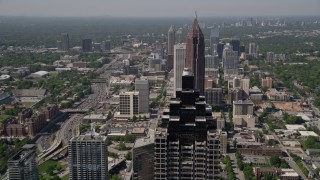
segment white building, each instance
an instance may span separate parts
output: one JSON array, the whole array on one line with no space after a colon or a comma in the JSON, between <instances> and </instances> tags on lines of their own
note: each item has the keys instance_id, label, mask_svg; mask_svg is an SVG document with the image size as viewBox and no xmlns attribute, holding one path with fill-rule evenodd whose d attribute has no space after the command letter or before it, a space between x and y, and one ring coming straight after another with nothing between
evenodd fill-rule
<instances>
[{"instance_id":1,"label":"white building","mask_svg":"<svg viewBox=\"0 0 320 180\"><path fill-rule=\"evenodd\" d=\"M182 87L182 74L185 66L186 52L186 44L178 44L174 46L174 91L175 93L177 89L181 89Z\"/></svg>"}]
</instances>

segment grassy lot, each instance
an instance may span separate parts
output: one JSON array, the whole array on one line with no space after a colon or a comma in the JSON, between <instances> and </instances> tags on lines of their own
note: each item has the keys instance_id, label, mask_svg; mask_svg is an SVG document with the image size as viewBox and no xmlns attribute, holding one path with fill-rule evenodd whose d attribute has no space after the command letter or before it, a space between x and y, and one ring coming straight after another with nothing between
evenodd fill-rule
<instances>
[{"instance_id":1,"label":"grassy lot","mask_svg":"<svg viewBox=\"0 0 320 180\"><path fill-rule=\"evenodd\" d=\"M0 123L1 123L7 119L13 117L11 115L7 115L3 114L4 115L0 115Z\"/></svg>"},{"instance_id":2,"label":"grassy lot","mask_svg":"<svg viewBox=\"0 0 320 180\"><path fill-rule=\"evenodd\" d=\"M61 178L61 180L69 180L69 174L66 175Z\"/></svg>"},{"instance_id":3,"label":"grassy lot","mask_svg":"<svg viewBox=\"0 0 320 180\"><path fill-rule=\"evenodd\" d=\"M38 169L39 173L42 177L41 179L51 179L51 177L55 175L54 171L56 171L60 172L64 170L68 165L66 164L64 165L57 161L51 160L50 160L46 162L41 165L40 165Z\"/></svg>"}]
</instances>

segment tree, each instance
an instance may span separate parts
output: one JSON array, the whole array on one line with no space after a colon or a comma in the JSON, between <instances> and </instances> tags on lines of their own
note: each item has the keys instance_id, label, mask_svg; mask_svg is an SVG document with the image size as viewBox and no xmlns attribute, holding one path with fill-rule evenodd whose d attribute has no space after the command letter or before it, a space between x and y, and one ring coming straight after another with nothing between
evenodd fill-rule
<instances>
[{"instance_id":1,"label":"tree","mask_svg":"<svg viewBox=\"0 0 320 180\"><path fill-rule=\"evenodd\" d=\"M127 150L127 148L125 144L126 143L120 142L117 147L117 148L119 151L123 151Z\"/></svg>"},{"instance_id":2,"label":"tree","mask_svg":"<svg viewBox=\"0 0 320 180\"><path fill-rule=\"evenodd\" d=\"M121 177L118 175L112 175L111 178L111 180L121 180Z\"/></svg>"},{"instance_id":3,"label":"tree","mask_svg":"<svg viewBox=\"0 0 320 180\"><path fill-rule=\"evenodd\" d=\"M127 161L128 160L132 160L132 152L128 152L125 157Z\"/></svg>"},{"instance_id":4,"label":"tree","mask_svg":"<svg viewBox=\"0 0 320 180\"><path fill-rule=\"evenodd\" d=\"M133 122L137 121L137 117L134 115L132 119L132 121L135 121Z\"/></svg>"},{"instance_id":5,"label":"tree","mask_svg":"<svg viewBox=\"0 0 320 180\"><path fill-rule=\"evenodd\" d=\"M281 165L281 160L278 156L274 155L272 155L269 160L270 161L270 165L274 167L278 167L278 169Z\"/></svg>"}]
</instances>

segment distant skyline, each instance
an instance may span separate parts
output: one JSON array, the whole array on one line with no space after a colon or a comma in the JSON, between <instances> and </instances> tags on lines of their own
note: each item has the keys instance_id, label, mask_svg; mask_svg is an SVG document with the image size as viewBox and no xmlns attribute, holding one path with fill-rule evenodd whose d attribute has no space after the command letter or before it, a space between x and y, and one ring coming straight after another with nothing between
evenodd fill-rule
<instances>
[{"instance_id":1,"label":"distant skyline","mask_svg":"<svg viewBox=\"0 0 320 180\"><path fill-rule=\"evenodd\" d=\"M194 11L197 11L200 17L217 16L300 16L320 15L320 0L222 0L201 0L197 1L193 0L118 0L57 0L50 1L46 0L0 0L0 16L53 16L57 17L70 16L74 17L81 16L102 16L127 17L189 17L194 15Z\"/></svg>"}]
</instances>

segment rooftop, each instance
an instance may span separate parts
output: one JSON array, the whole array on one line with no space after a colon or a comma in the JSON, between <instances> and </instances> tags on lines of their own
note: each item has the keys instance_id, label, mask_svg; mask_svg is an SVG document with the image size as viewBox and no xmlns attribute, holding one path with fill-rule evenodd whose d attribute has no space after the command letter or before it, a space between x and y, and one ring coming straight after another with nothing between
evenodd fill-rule
<instances>
[{"instance_id":1,"label":"rooftop","mask_svg":"<svg viewBox=\"0 0 320 180\"><path fill-rule=\"evenodd\" d=\"M46 89L15 89L14 91L13 89L13 93L15 96L22 97L38 97L45 96L46 92Z\"/></svg>"},{"instance_id":2,"label":"rooftop","mask_svg":"<svg viewBox=\"0 0 320 180\"><path fill-rule=\"evenodd\" d=\"M288 131L289 130L294 130L292 131L296 130L294 131L299 130L306 130L306 128L302 125L297 125L293 124L295 125L285 125Z\"/></svg>"},{"instance_id":3,"label":"rooftop","mask_svg":"<svg viewBox=\"0 0 320 180\"><path fill-rule=\"evenodd\" d=\"M136 140L134 144L134 148L136 148L140 147L154 143L150 138L148 138L144 137L146 138L142 138L136 139Z\"/></svg>"},{"instance_id":4,"label":"rooftop","mask_svg":"<svg viewBox=\"0 0 320 180\"><path fill-rule=\"evenodd\" d=\"M94 134L95 135L85 134L87 135L82 135L75 137L74 137L69 141L106 141L107 137L106 136L102 136Z\"/></svg>"},{"instance_id":5,"label":"rooftop","mask_svg":"<svg viewBox=\"0 0 320 180\"><path fill-rule=\"evenodd\" d=\"M311 131L300 131L298 132L302 135L300 136L313 136L318 137L318 136L315 132Z\"/></svg>"}]
</instances>

